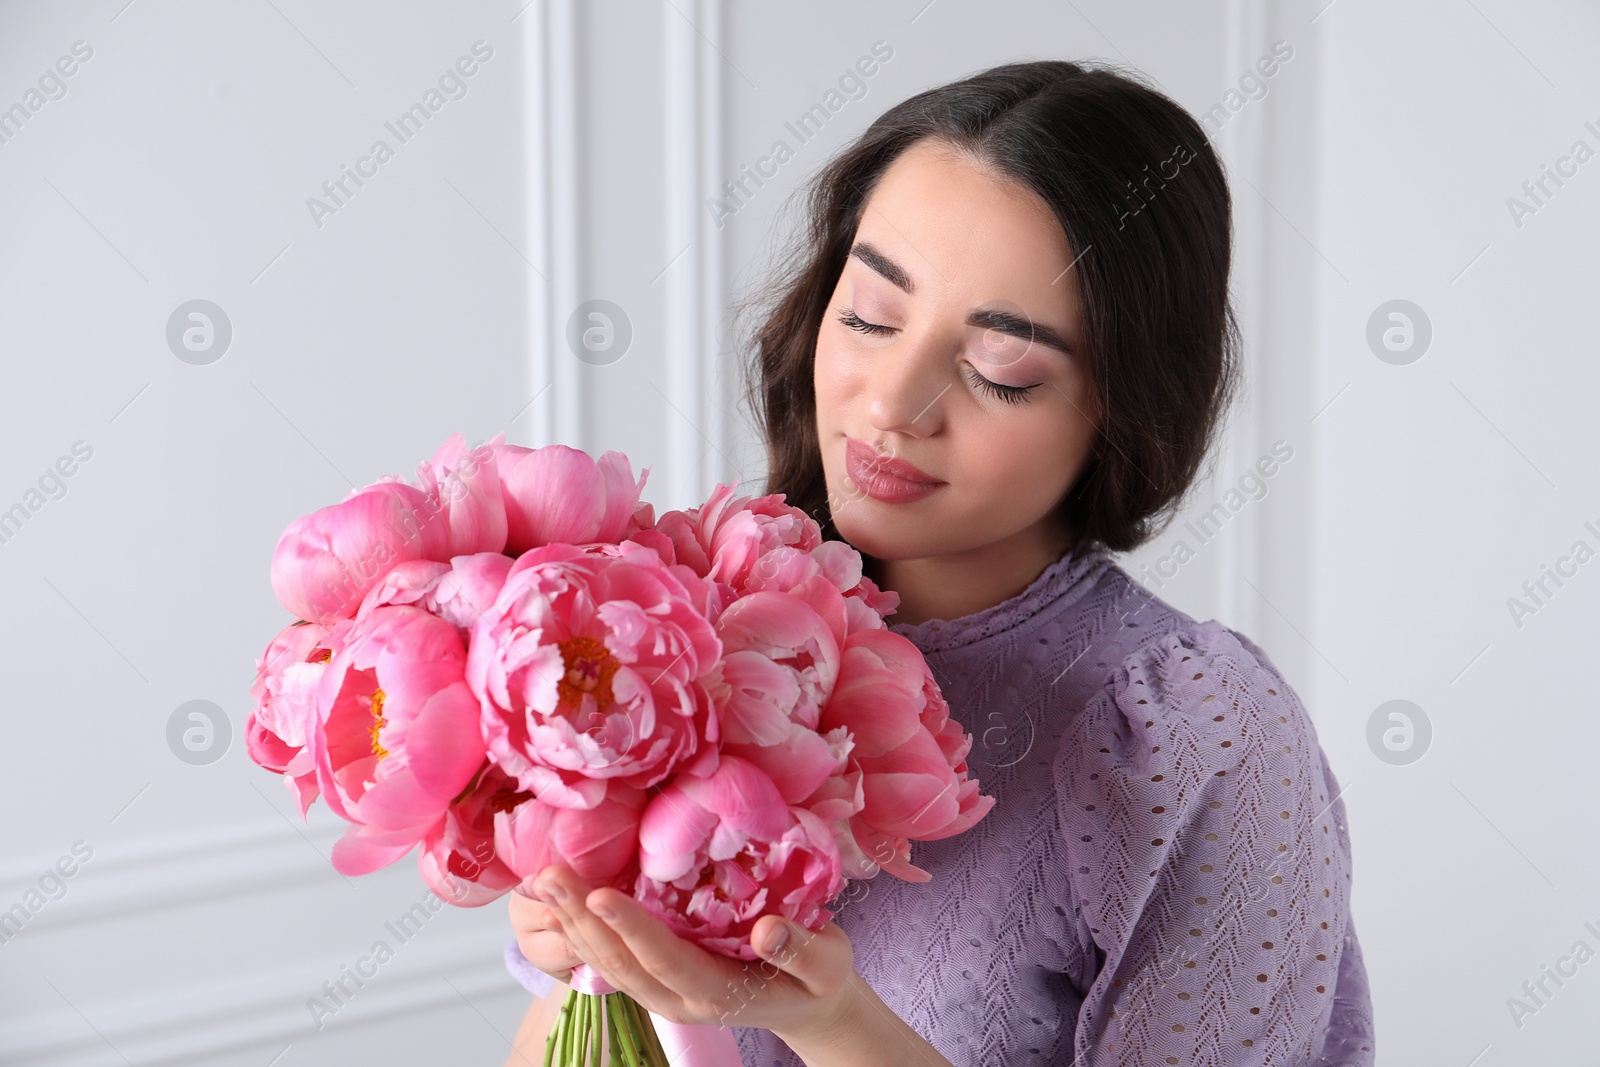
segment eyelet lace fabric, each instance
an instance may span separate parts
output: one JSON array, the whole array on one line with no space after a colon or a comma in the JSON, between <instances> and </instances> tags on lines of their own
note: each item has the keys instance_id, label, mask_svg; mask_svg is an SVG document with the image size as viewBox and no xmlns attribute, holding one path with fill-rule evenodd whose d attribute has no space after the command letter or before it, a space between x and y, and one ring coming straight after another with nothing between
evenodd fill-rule
<instances>
[{"instance_id":1,"label":"eyelet lace fabric","mask_svg":"<svg viewBox=\"0 0 1600 1067\"><path fill-rule=\"evenodd\" d=\"M1259 647L1216 621L1197 623L1140 587L1103 552L1063 555L1018 595L972 616L892 627L922 648L955 717L974 738L967 764L997 805L975 828L946 840L913 843L912 861L933 874L931 883L907 883L886 874L850 885L834 904L837 924L851 937L857 970L891 1008L955 1065L1160 1065L1371 1067L1374 1043L1370 993L1349 906L1351 849L1340 790L1301 702ZM803 1062L768 1030L733 1027L746 1067L796 1067Z\"/></svg>"}]
</instances>

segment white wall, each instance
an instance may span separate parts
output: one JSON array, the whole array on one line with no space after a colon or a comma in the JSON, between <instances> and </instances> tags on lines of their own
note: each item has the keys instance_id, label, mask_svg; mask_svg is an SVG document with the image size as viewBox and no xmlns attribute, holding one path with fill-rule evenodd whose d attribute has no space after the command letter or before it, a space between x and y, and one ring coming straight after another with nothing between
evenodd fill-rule
<instances>
[{"instance_id":1,"label":"white wall","mask_svg":"<svg viewBox=\"0 0 1600 1067\"><path fill-rule=\"evenodd\" d=\"M1518 1027L1506 1003L1581 940L1600 951L1600 894L1584 814L1596 801L1583 758L1597 734L1579 667L1592 659L1600 563L1587 564L1518 627L1505 602L1580 539L1599 550L1591 322L1600 162L1589 162L1519 227L1504 203L1581 138L1598 151L1593 10L1580 4L1164 3L818 3L795 9L695 0L670 3L240 4L114 0L90 5L10 4L0 11L0 107L10 107L79 39L94 53L0 150L0 511L19 501L80 440L94 455L0 547L0 723L0 909L14 903L79 840L94 854L0 955L0 1060L45 1064L427 1062L500 1062L527 998L499 968L505 907L441 912L320 1032L305 1001L368 949L424 889L410 862L347 882L324 859L339 825L320 805L304 827L278 781L249 762L241 738L253 658L285 618L266 584L268 553L286 521L423 458L448 433L621 449L652 470L647 494L663 508L692 502L721 479L759 490L765 464L742 409L725 305L758 284L797 218L780 210L798 183L891 103L923 88L1009 59L1098 57L1139 67L1198 115L1216 105L1280 39L1294 57L1215 133L1233 182L1250 392L1186 513L1125 565L1184 611L1233 624L1265 646L1305 699L1346 794L1356 852L1354 907L1377 999L1381 1062L1582 1063L1600 984L1584 967ZM320 228L305 205L480 38L495 55ZM234 334L225 356L201 367L176 359L164 336L174 308L200 297L224 308ZM634 335L626 355L605 365L577 360L563 339L574 308L600 298L623 308ZM221 705L235 734L220 760L196 767L174 757L165 730L176 707L197 698ZM1434 340L1413 364L1383 363L1366 343L1368 317L1393 298L1424 308ZM1367 740L1371 716L1394 698L1420 705L1434 730L1425 759L1391 764ZM895 53L815 138L801 145L786 128L880 39ZM1294 454L1206 545L1184 532L1281 439ZM705 203L781 137L796 155L722 226Z\"/></svg>"},{"instance_id":2,"label":"white wall","mask_svg":"<svg viewBox=\"0 0 1600 1067\"><path fill-rule=\"evenodd\" d=\"M527 1001L500 964L505 906L443 912L403 946L384 928L423 896L414 860L362 879L342 879L324 859L339 827L321 804L304 827L279 779L250 763L241 738L255 656L287 618L266 581L271 548L287 521L387 472L406 472L453 430L481 438L506 425L535 390L530 363L527 174L528 24L505 5L315 5L292 0L230 5L120 1L108 4L8 4L0 13L0 107L10 107L80 39L93 54L0 150L1 509L22 501L47 468L82 440L93 456L0 547L0 710L7 736L0 755L0 907L10 908L79 840L93 855L0 954L0 1061L51 1064L207 1062L217 1064L387 1062L495 1062ZM165 340L168 315L195 297L219 304L233 325L231 347L209 366L180 362ZM233 739L220 761L196 767L174 758L165 731L175 708L197 698L226 710ZM384 129L480 39L494 52L407 144ZM396 957L319 1031L305 1002L385 937ZM305 202L382 137L395 155L318 228ZM526 414L511 434L531 436Z\"/></svg>"},{"instance_id":3,"label":"white wall","mask_svg":"<svg viewBox=\"0 0 1600 1067\"><path fill-rule=\"evenodd\" d=\"M1316 22L1328 56L1319 151L1325 191L1314 218L1315 241L1332 265L1319 273L1315 406L1333 402L1316 423L1313 613L1305 632L1327 658L1307 661L1357 833L1356 893L1392 1062L1592 1063L1600 974L1592 962L1532 1001L1520 989L1583 942L1600 952L1600 879L1590 815L1600 797L1588 755L1600 739L1587 673L1595 662L1600 566L1586 565L1518 627L1506 602L1580 540L1600 551L1600 473L1596 469L1594 292L1600 224L1600 162L1590 161L1518 228L1506 201L1581 140L1600 153L1595 50L1600 18L1593 5L1487 2L1406 4L1404 11L1342 1ZM1362 729L1376 707L1397 698L1423 707L1435 734L1425 759L1390 767L1369 755ZM1421 360L1398 367L1376 360L1364 340L1368 316L1395 297L1418 303L1432 321L1433 343ZM1514 1021L1509 997L1536 1009Z\"/></svg>"}]
</instances>

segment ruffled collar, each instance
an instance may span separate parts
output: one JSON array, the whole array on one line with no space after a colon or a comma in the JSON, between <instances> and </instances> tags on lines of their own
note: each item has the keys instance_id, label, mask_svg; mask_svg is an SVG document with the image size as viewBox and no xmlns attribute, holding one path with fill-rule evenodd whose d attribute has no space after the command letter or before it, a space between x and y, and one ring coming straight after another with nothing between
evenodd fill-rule
<instances>
[{"instance_id":1,"label":"ruffled collar","mask_svg":"<svg viewBox=\"0 0 1600 1067\"><path fill-rule=\"evenodd\" d=\"M1080 598L1106 567L1115 565L1103 549L1091 547L1067 553L1048 566L1021 592L988 608L952 620L929 619L919 623L888 624L891 630L908 638L926 655L968 645L1019 626L1048 608L1062 610Z\"/></svg>"}]
</instances>

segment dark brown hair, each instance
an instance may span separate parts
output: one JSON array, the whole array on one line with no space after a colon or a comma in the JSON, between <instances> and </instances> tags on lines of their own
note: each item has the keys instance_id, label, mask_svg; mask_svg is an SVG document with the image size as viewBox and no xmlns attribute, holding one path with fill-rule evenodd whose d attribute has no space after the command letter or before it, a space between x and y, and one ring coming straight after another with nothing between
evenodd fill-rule
<instances>
[{"instance_id":1,"label":"dark brown hair","mask_svg":"<svg viewBox=\"0 0 1600 1067\"><path fill-rule=\"evenodd\" d=\"M748 399L765 437L769 461L767 488L814 517L829 538L839 538L831 519L817 433L813 368L817 334L874 184L900 153L923 138L935 138L1038 194L1053 210L1074 252L1081 309L1081 338L1100 426L1090 460L1056 508L1076 550L1093 544L1119 552L1141 544L1165 525L1198 473L1238 385L1238 326L1228 292L1232 234L1231 207L1224 172L1200 125L1175 102L1118 67L1049 60L1007 64L919 93L888 110L799 190L807 208L804 235L763 302L771 304L753 337Z\"/></svg>"}]
</instances>

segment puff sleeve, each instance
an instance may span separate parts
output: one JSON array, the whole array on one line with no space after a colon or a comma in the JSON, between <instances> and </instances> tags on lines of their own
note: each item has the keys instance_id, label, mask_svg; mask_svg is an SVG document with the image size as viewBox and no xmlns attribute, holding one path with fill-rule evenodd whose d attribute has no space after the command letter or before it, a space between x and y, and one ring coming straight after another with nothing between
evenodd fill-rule
<instances>
[{"instance_id":1,"label":"puff sleeve","mask_svg":"<svg viewBox=\"0 0 1600 1067\"><path fill-rule=\"evenodd\" d=\"M557 979L537 968L523 956L518 942L513 939L504 946L503 955L506 969L526 990L537 998L544 998L557 983Z\"/></svg>"},{"instance_id":2,"label":"puff sleeve","mask_svg":"<svg viewBox=\"0 0 1600 1067\"><path fill-rule=\"evenodd\" d=\"M1065 730L1052 769L1067 868L1068 915L1076 908L1101 963L1078 1011L1073 1062L1101 1065L1301 1065L1319 1062L1334 1009L1349 919L1350 853L1341 800L1308 716L1298 698L1257 647L1214 620L1180 627L1127 654ZM1365 992L1364 974L1347 982Z\"/></svg>"}]
</instances>

